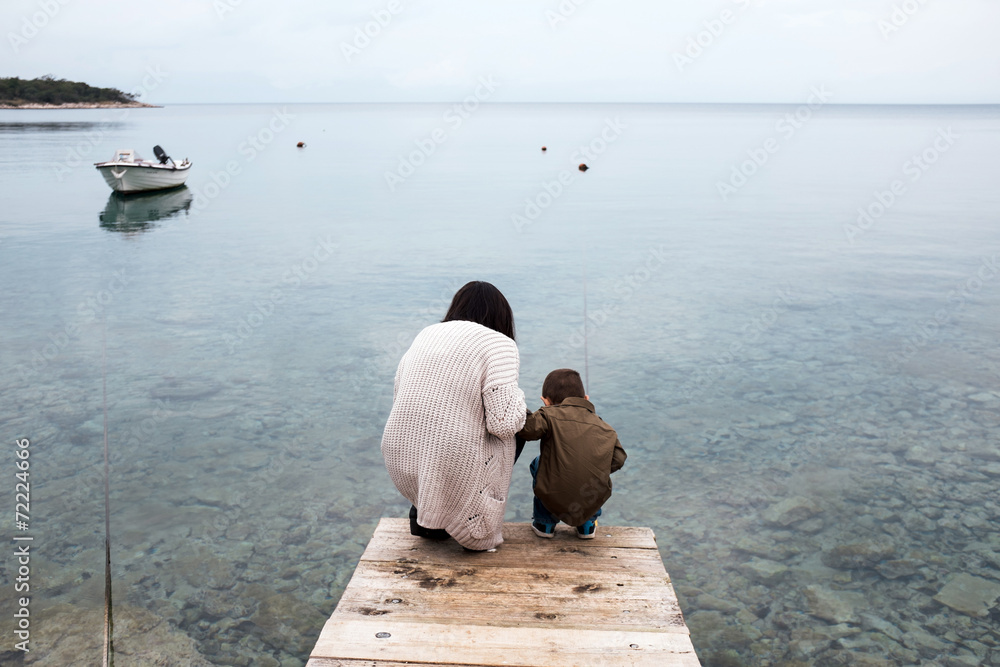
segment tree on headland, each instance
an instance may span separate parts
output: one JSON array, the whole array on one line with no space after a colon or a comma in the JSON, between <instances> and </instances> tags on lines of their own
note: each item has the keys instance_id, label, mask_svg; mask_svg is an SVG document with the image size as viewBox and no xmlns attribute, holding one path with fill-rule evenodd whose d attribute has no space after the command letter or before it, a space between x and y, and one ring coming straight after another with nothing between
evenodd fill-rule
<instances>
[{"instance_id":1,"label":"tree on headland","mask_svg":"<svg viewBox=\"0 0 1000 667\"><path fill-rule=\"evenodd\" d=\"M97 88L81 82L74 82L63 79L56 79L49 74L38 78L29 80L16 77L0 78L0 105L17 106L44 104L54 105L73 104L133 104L137 102L134 95L112 88Z\"/></svg>"}]
</instances>

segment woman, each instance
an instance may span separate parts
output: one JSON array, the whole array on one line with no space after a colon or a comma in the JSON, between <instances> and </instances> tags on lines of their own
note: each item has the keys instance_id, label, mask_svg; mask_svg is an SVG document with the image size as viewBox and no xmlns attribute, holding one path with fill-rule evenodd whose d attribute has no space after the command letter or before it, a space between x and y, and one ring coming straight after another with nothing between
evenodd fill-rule
<instances>
[{"instance_id":1,"label":"woman","mask_svg":"<svg viewBox=\"0 0 1000 667\"><path fill-rule=\"evenodd\" d=\"M527 418L524 395L518 386L519 359L512 310L502 293L490 283L473 281L458 290L443 321L421 330L400 362L395 377L393 406L383 435L382 450L387 470L399 492L411 502L411 533L427 537L454 537L464 548L477 551L493 548L502 542L502 524L515 456L515 436Z\"/></svg>"}]
</instances>

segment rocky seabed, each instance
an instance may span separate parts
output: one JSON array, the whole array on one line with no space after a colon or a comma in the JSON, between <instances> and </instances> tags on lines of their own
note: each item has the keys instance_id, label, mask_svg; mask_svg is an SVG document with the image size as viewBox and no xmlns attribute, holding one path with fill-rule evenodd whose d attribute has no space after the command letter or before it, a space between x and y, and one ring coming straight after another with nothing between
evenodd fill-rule
<instances>
[{"instance_id":1,"label":"rocky seabed","mask_svg":"<svg viewBox=\"0 0 1000 667\"><path fill-rule=\"evenodd\" d=\"M660 406L619 427L631 461L615 478L616 492L606 508L605 522L653 526L703 664L707 666L906 665L954 667L1000 664L1000 501L996 492L1000 476L1000 392L919 378L885 380L853 390L847 378L828 375L823 393L808 388L801 372L764 375L748 370L697 403L643 386L602 402L607 415L642 398ZM149 374L111 380L108 392L124 398L111 405L113 569L117 652L128 665L220 665L301 666L349 579L379 517L403 515L406 508L382 468L378 434L387 396L377 406L362 392L344 391L332 402L279 402L266 384L238 376L216 381ZM103 615L103 536L102 419L89 372L69 370L58 386L12 387L1 396L17 416L4 426L35 442L32 475L37 554L33 576L33 649L24 664L81 664L67 656L98 655ZM507 520L529 520L530 482L523 459L515 471ZM664 371L656 386L668 387L682 380ZM0 614L9 619L13 600L2 597ZM5 569L0 586L11 587L11 572ZM302 387L303 395L321 395L319 388ZM20 656L0 654L4 664Z\"/></svg>"}]
</instances>

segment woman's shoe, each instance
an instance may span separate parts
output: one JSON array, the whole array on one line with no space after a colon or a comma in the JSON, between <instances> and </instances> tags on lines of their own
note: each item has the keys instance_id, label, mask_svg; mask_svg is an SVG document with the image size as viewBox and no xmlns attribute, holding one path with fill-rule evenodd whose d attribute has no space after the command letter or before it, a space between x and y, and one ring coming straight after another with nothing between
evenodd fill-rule
<instances>
[{"instance_id":1,"label":"woman's shoe","mask_svg":"<svg viewBox=\"0 0 1000 667\"><path fill-rule=\"evenodd\" d=\"M412 505L409 513L410 527L410 531L411 535L434 540L443 540L447 539L451 536L443 529L429 529L419 525L417 522L417 509Z\"/></svg>"}]
</instances>

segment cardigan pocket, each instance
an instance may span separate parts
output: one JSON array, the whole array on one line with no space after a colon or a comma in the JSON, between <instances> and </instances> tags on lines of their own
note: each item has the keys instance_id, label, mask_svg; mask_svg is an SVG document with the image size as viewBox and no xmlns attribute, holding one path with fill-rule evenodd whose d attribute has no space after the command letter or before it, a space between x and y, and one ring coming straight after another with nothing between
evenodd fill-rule
<instances>
[{"instance_id":1,"label":"cardigan pocket","mask_svg":"<svg viewBox=\"0 0 1000 667\"><path fill-rule=\"evenodd\" d=\"M495 534L502 524L504 516L506 503L506 496L499 499L493 497L492 488L488 487L482 491L483 503L477 514L471 514L468 518L469 531L474 539L483 539Z\"/></svg>"}]
</instances>

